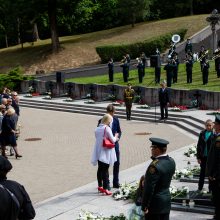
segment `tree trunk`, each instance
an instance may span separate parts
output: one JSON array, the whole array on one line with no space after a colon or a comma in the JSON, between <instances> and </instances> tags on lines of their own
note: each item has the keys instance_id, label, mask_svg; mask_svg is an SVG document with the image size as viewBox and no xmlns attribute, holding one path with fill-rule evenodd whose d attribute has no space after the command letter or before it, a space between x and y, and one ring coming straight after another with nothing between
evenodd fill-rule
<instances>
[{"instance_id":1,"label":"tree trunk","mask_svg":"<svg viewBox=\"0 0 220 220\"><path fill-rule=\"evenodd\" d=\"M53 52L55 53L59 51L60 47L60 45L57 31L57 27L56 10L56 4L57 0L48 0L48 13L50 25L51 34L52 48Z\"/></svg>"},{"instance_id":2,"label":"tree trunk","mask_svg":"<svg viewBox=\"0 0 220 220\"><path fill-rule=\"evenodd\" d=\"M20 44L21 43L21 39L20 36L21 38L20 27L20 20L21 19L17 18L17 38L18 36L17 43Z\"/></svg>"},{"instance_id":3,"label":"tree trunk","mask_svg":"<svg viewBox=\"0 0 220 220\"><path fill-rule=\"evenodd\" d=\"M37 23L34 23L33 26L33 37L34 41L40 40L39 36Z\"/></svg>"},{"instance_id":4,"label":"tree trunk","mask_svg":"<svg viewBox=\"0 0 220 220\"><path fill-rule=\"evenodd\" d=\"M8 48L8 38L6 33L5 35L5 40L6 48Z\"/></svg>"},{"instance_id":5,"label":"tree trunk","mask_svg":"<svg viewBox=\"0 0 220 220\"><path fill-rule=\"evenodd\" d=\"M134 11L132 14L132 29L135 25L136 17Z\"/></svg>"}]
</instances>

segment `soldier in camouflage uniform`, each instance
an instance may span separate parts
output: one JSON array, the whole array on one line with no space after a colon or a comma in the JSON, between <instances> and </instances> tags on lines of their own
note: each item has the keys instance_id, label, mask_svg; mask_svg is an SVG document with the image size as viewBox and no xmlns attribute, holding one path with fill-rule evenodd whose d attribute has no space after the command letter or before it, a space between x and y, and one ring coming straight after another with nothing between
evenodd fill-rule
<instances>
[{"instance_id":1,"label":"soldier in camouflage uniform","mask_svg":"<svg viewBox=\"0 0 220 220\"><path fill-rule=\"evenodd\" d=\"M129 82L128 85L126 89L124 91L124 100L126 108L126 112L127 120L131 120L131 112L132 104L134 97L134 91L131 87L131 85Z\"/></svg>"},{"instance_id":2,"label":"soldier in camouflage uniform","mask_svg":"<svg viewBox=\"0 0 220 220\"><path fill-rule=\"evenodd\" d=\"M151 149L152 151L152 158L153 160L149 166L147 170L145 175L144 188L142 204L142 209L145 214L145 220L169 220L169 216L171 207L171 197L169 189L172 177L175 171L175 161L170 157L166 153L168 141L158 138L149 138L152 143Z\"/></svg>"}]
</instances>

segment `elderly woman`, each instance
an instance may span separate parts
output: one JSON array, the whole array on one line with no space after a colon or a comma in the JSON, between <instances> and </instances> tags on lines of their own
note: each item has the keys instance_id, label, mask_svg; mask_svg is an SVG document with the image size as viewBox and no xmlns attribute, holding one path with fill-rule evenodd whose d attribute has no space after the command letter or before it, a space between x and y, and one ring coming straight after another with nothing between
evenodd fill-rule
<instances>
[{"instance_id":1,"label":"elderly woman","mask_svg":"<svg viewBox=\"0 0 220 220\"><path fill-rule=\"evenodd\" d=\"M93 152L92 157L91 163L95 166L98 164L97 176L98 186L98 191L107 194L105 195L109 195L113 194L108 190L109 179L108 178L108 170L110 165L114 165L114 164L117 160L115 151L115 147L110 149L105 147L103 147L103 138L105 137L109 139L112 143L114 143L119 140L118 139L118 133L116 133L114 137L111 129L109 126L113 119L111 115L107 114L105 115L104 115L98 127L96 128L95 132L95 136L96 140Z\"/></svg>"},{"instance_id":2,"label":"elderly woman","mask_svg":"<svg viewBox=\"0 0 220 220\"><path fill-rule=\"evenodd\" d=\"M20 157L22 157L18 152L16 138L16 134L15 136L16 130L15 122L13 119L13 115L15 114L15 110L13 108L9 108L7 111L6 115L3 117L2 124L1 140L2 156L6 157L5 153L5 149L8 145L12 146L15 152L15 155L16 159Z\"/></svg>"}]
</instances>

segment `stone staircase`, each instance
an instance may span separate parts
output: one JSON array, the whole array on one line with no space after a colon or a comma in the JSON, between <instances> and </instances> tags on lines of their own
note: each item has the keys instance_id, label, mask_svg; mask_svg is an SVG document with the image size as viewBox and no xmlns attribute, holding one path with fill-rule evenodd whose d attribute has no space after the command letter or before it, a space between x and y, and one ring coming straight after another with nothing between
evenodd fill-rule
<instances>
[{"instance_id":1,"label":"stone staircase","mask_svg":"<svg viewBox=\"0 0 220 220\"><path fill-rule=\"evenodd\" d=\"M21 107L34 108L48 110L65 112L83 114L90 115L103 116L106 112L106 107L109 102L102 102L94 104L84 104L84 102L79 102L75 101L70 103L65 102L60 99L46 100L35 100L31 98L21 99L20 104ZM143 121L155 123L165 123L174 125L188 132L193 135L198 136L200 132L204 127L204 121L194 117L189 114L188 115L180 113L174 112L169 112L169 118L164 121L159 120L160 116L160 112L158 107L148 110L135 108L132 112L132 120ZM117 107L117 116L121 119L126 119L125 107Z\"/></svg>"}]
</instances>

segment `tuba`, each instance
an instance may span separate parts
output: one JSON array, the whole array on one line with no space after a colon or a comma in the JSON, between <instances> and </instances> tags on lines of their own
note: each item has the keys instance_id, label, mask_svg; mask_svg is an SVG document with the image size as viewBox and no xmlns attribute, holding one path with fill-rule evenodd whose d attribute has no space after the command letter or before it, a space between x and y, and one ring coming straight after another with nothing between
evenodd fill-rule
<instances>
[{"instance_id":1,"label":"tuba","mask_svg":"<svg viewBox=\"0 0 220 220\"><path fill-rule=\"evenodd\" d=\"M171 57L172 59L173 53L175 51L175 47L176 43L178 43L181 39L180 35L176 34L174 34L171 39L173 43L172 45L172 49L171 47L169 54L168 55L169 60Z\"/></svg>"}]
</instances>

